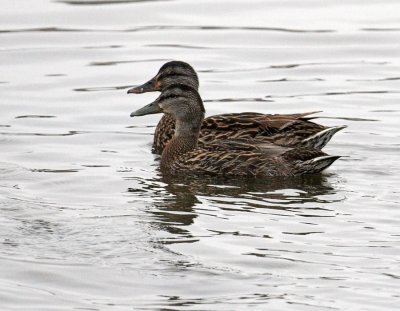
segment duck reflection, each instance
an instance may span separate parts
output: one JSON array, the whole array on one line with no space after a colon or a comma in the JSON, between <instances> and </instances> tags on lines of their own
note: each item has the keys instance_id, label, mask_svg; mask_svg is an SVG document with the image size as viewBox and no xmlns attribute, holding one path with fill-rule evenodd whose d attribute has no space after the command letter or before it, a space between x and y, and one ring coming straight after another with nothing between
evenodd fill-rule
<instances>
[{"instance_id":1,"label":"duck reflection","mask_svg":"<svg viewBox=\"0 0 400 311\"><path fill-rule=\"evenodd\" d=\"M174 236L164 243L191 242L195 241L187 227L193 224L200 211L204 213L204 206L211 209L217 209L258 211L260 208L287 211L305 209L307 214L302 216L314 216L315 210L328 210L325 204L343 200L341 196L337 195L335 189L329 181L335 175L318 175L283 178L272 178L265 180L240 178L232 179L203 176L192 176L178 177L159 174L156 178L142 181L142 187L140 191L129 187L128 192L152 197L152 202L147 211L157 221L153 224ZM322 203L326 207L321 207Z\"/></svg>"}]
</instances>

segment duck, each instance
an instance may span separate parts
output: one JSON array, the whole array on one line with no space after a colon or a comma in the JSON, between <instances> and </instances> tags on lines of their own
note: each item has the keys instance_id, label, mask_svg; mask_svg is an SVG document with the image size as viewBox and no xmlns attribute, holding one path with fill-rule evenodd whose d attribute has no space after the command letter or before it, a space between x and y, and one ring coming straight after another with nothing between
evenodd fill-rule
<instances>
[{"instance_id":1,"label":"duck","mask_svg":"<svg viewBox=\"0 0 400 311\"><path fill-rule=\"evenodd\" d=\"M310 112L289 114L266 114L254 112L247 112L223 114L210 116L203 120L201 127L198 144L203 147L214 141L223 140L227 138L232 138L255 139L259 142L267 142L289 147L297 146L302 147L310 147L322 149L330 140L334 134L347 127L345 126L338 126L328 127L309 121L315 117L310 116L321 111L314 111ZM199 85L199 79L197 74L193 67L185 62L176 60L165 63L154 77L141 85L133 87L128 90L128 94L137 94L158 91L162 91L173 84L179 84L189 86L198 91ZM172 139L175 129L175 120L170 114L165 113L158 123L155 130L152 151L156 154L161 155L168 142Z\"/></svg>"},{"instance_id":2,"label":"duck","mask_svg":"<svg viewBox=\"0 0 400 311\"><path fill-rule=\"evenodd\" d=\"M210 143L206 149L199 145L199 139L205 114L205 110L202 99L196 89L190 86L181 84L172 84L164 89L157 99L151 103L131 113L130 117L135 117L158 113L168 114L175 121L175 129L172 137L167 143L162 153L160 161L160 169L163 174L170 175L198 175L256 177L287 176L295 176L320 173L340 157L329 155L317 148L307 147L287 147L269 143L255 144L250 140L229 138L224 140L216 140Z\"/></svg>"}]
</instances>

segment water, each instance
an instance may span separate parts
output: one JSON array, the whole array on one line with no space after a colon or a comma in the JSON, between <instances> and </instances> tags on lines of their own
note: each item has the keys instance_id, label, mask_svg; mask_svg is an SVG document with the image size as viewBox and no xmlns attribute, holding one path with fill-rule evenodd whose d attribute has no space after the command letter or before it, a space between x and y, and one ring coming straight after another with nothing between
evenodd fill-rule
<instances>
[{"instance_id":1,"label":"water","mask_svg":"<svg viewBox=\"0 0 400 311\"><path fill-rule=\"evenodd\" d=\"M97 1L3 0L0 15L0 108L0 310L376 310L397 310L400 300L400 246L399 175L400 3L396 1L227 1ZM322 176L251 181L198 179L166 180L158 171L157 157L151 154L152 135L160 115L131 119L128 114L155 98L158 94L126 95L126 89L153 76L162 64L171 59L186 60L198 70L207 114L246 111L290 113L323 109L318 122L327 125L348 125L347 129L337 134L326 149L329 154L344 155Z\"/></svg>"}]
</instances>

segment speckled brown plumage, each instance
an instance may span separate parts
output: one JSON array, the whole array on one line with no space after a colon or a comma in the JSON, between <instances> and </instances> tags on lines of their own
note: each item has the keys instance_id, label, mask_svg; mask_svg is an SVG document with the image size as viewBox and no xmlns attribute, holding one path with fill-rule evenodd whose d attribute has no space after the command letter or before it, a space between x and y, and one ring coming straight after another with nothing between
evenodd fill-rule
<instances>
[{"instance_id":1,"label":"speckled brown plumage","mask_svg":"<svg viewBox=\"0 0 400 311\"><path fill-rule=\"evenodd\" d=\"M168 173L175 175L182 174L201 174L231 176L251 176L256 177L279 176L294 176L319 173L333 163L333 162L340 157L330 156L320 150L308 148L297 148L290 150L283 154L275 156L270 156L262 152L253 152L240 150L218 151L211 151L199 148L183 154L175 158L167 169ZM299 156L298 158L294 157L292 153Z\"/></svg>"},{"instance_id":2,"label":"speckled brown plumage","mask_svg":"<svg viewBox=\"0 0 400 311\"><path fill-rule=\"evenodd\" d=\"M244 112L211 116L205 119L202 124L199 136L199 146L206 148L210 142L224 140L230 138L250 138L285 146L294 147L292 146L323 148L329 141L333 135L344 127L333 127L329 128L310 121L308 115L316 112L311 112L292 114L264 114L252 112ZM187 63L180 61L171 61L162 66L156 76L145 83L129 90L128 93L141 93L155 91L161 91L173 84L180 84L192 87L197 90L199 86L199 82L198 77L194 69ZM175 129L175 121L170 115L166 114L160 119L155 131L152 151L157 154L161 154L169 141L173 136Z\"/></svg>"},{"instance_id":3,"label":"speckled brown plumage","mask_svg":"<svg viewBox=\"0 0 400 311\"><path fill-rule=\"evenodd\" d=\"M304 140L328 128L309 121L303 118L312 113L292 114L285 115L279 114L269 114L247 113L226 114L213 116L207 118L203 121L199 138L199 146L206 148L206 144L213 141L231 138L256 138L260 141L274 143L281 146L301 146ZM161 154L169 140L171 139L174 133L175 123L171 115L164 115L159 122L156 128L153 143L153 152L157 154ZM312 145L304 144L304 147Z\"/></svg>"},{"instance_id":4,"label":"speckled brown plumage","mask_svg":"<svg viewBox=\"0 0 400 311\"><path fill-rule=\"evenodd\" d=\"M231 138L223 140L215 140L202 146L198 144L201 126L204 118L204 108L200 97L196 90L184 85L173 85L163 90L160 96L152 103L132 113L131 116L139 116L151 113L165 112L176 121L176 127L174 135L168 142L162 154L160 166L163 173L175 175L184 174L201 174L225 176L243 176L256 177L279 176L293 176L318 173L328 167L339 157L335 156L330 156L318 149L302 147L291 148L265 142L254 143L254 139L237 139Z\"/></svg>"}]
</instances>

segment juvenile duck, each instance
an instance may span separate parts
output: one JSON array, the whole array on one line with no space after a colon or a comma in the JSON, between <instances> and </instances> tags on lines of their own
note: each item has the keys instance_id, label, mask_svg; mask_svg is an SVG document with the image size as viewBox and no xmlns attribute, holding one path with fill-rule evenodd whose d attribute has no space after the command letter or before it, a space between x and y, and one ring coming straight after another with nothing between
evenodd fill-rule
<instances>
[{"instance_id":1,"label":"juvenile duck","mask_svg":"<svg viewBox=\"0 0 400 311\"><path fill-rule=\"evenodd\" d=\"M199 145L202 146L212 141L230 138L256 138L265 142L270 142L282 146L296 146L322 148L327 144L334 134L346 126L326 127L310 121L307 116L317 112L309 112L293 114L264 114L252 112L245 112L243 113L234 113L211 116L205 119L201 125L201 130L199 136ZM163 65L160 69L157 75L144 84L129 89L127 93L142 93L156 91L162 91L173 84L180 84L188 86L198 90L199 84L199 79L194 69L187 63L180 61L170 61ZM175 130L175 122L173 118L169 113L165 113L156 127L153 144L153 152L160 155L173 135Z\"/></svg>"},{"instance_id":2,"label":"juvenile duck","mask_svg":"<svg viewBox=\"0 0 400 311\"><path fill-rule=\"evenodd\" d=\"M209 148L205 149L198 146L198 141L205 112L201 97L195 89L186 85L171 85L163 90L160 96L152 103L132 113L130 117L158 113L168 114L175 120L175 130L173 136L168 142L162 154L160 166L163 173L175 175L182 174L204 174L230 176L255 176L259 177L272 176L292 176L318 173L329 167L339 156L330 156L316 148L296 148L280 147L273 144L250 144L243 140L217 140L211 143Z\"/></svg>"}]
</instances>

